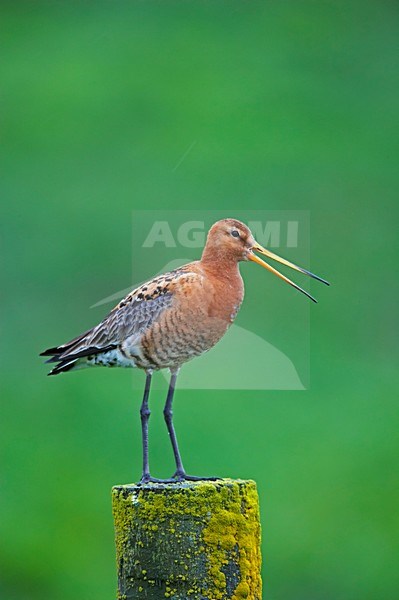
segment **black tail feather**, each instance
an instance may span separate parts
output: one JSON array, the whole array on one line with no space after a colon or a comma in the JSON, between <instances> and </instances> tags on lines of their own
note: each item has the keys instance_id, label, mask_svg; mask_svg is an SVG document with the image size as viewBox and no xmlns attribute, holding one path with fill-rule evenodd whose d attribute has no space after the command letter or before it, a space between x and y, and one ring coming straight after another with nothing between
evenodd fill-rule
<instances>
[{"instance_id":1,"label":"black tail feather","mask_svg":"<svg viewBox=\"0 0 399 600\"><path fill-rule=\"evenodd\" d=\"M51 370L48 374L48 376L52 375L56 375L60 373L69 371L73 368L75 364L77 359L73 359L73 360L62 361Z\"/></svg>"},{"instance_id":2,"label":"black tail feather","mask_svg":"<svg viewBox=\"0 0 399 600\"><path fill-rule=\"evenodd\" d=\"M52 355L61 354L62 351L57 347L52 347L54 348L50 348L40 353L39 356L48 356Z\"/></svg>"},{"instance_id":3,"label":"black tail feather","mask_svg":"<svg viewBox=\"0 0 399 600\"><path fill-rule=\"evenodd\" d=\"M70 360L94 355L108 351L113 349L117 346L113 344L111 345L100 348L93 346L74 352L58 352L58 354L53 353L54 355L53 357L44 362L49 363Z\"/></svg>"},{"instance_id":4,"label":"black tail feather","mask_svg":"<svg viewBox=\"0 0 399 600\"><path fill-rule=\"evenodd\" d=\"M91 328L85 332L74 338L68 342L59 346L47 349L40 353L40 356L45 356L60 355L65 353L69 350L79 342L93 330Z\"/></svg>"},{"instance_id":5,"label":"black tail feather","mask_svg":"<svg viewBox=\"0 0 399 600\"><path fill-rule=\"evenodd\" d=\"M49 363L58 363L47 375L54 375L71 370L79 359L88 356L90 356L109 351L115 348L116 344L112 344L100 348L95 346L90 346L84 347L84 342L82 347L79 351L79 342L83 342L84 338L93 330L89 330L65 344L47 349L39 354L42 356L51 357L44 362Z\"/></svg>"}]
</instances>

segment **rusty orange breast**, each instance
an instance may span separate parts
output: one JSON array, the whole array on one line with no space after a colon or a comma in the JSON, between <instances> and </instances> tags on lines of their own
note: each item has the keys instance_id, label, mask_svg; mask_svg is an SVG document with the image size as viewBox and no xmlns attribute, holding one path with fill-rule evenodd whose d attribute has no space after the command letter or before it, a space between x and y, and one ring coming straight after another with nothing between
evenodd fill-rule
<instances>
[{"instance_id":1,"label":"rusty orange breast","mask_svg":"<svg viewBox=\"0 0 399 600\"><path fill-rule=\"evenodd\" d=\"M142 354L146 364L152 368L161 368L178 366L212 348L220 339L234 320L243 299L244 290L242 280L236 263L231 269L216 273L204 266L199 261L186 266L184 275L173 282L169 288L173 296L173 304L161 314L159 318L144 335L141 341Z\"/></svg>"}]
</instances>

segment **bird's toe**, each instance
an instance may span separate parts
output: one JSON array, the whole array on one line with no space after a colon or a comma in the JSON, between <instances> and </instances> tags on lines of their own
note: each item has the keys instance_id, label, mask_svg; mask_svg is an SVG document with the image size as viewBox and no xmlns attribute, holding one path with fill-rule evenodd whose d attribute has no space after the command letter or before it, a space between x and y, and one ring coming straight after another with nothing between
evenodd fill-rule
<instances>
[{"instance_id":1,"label":"bird's toe","mask_svg":"<svg viewBox=\"0 0 399 600\"><path fill-rule=\"evenodd\" d=\"M187 473L179 471L176 471L174 475L172 476L174 481L216 481L221 479L220 477L210 476L212 477L196 476L188 475Z\"/></svg>"}]
</instances>

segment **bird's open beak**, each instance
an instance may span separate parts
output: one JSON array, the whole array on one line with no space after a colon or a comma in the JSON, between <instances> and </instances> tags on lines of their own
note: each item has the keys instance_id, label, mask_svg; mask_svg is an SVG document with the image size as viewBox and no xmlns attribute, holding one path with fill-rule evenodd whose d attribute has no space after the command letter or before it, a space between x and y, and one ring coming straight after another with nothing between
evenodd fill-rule
<instances>
[{"instance_id":1,"label":"bird's open beak","mask_svg":"<svg viewBox=\"0 0 399 600\"><path fill-rule=\"evenodd\" d=\"M256 242L248 253L248 259L257 263L273 273L310 298L313 302L317 302L317 300L307 292L267 263L258 257L254 252L257 252L267 257L291 268L297 271L307 275L327 285L330 285L327 281L316 275L280 257L263 247Z\"/></svg>"}]
</instances>

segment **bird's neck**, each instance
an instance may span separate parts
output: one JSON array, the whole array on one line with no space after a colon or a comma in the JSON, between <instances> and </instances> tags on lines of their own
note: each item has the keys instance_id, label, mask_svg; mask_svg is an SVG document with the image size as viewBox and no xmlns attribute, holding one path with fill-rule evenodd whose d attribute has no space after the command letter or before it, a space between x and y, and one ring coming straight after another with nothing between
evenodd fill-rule
<instances>
[{"instance_id":1,"label":"bird's neck","mask_svg":"<svg viewBox=\"0 0 399 600\"><path fill-rule=\"evenodd\" d=\"M231 285L235 285L239 288L241 287L242 281L239 269L238 261L229 256L225 256L221 254L210 253L208 254L204 251L203 255L200 261L200 264L204 271L213 277L217 280L227 282Z\"/></svg>"},{"instance_id":2,"label":"bird's neck","mask_svg":"<svg viewBox=\"0 0 399 600\"><path fill-rule=\"evenodd\" d=\"M208 290L208 312L213 316L220 318L230 324L233 322L242 302L244 295L244 286L237 261L218 259L220 260L206 259L202 258L200 262L201 268L211 286Z\"/></svg>"},{"instance_id":3,"label":"bird's neck","mask_svg":"<svg viewBox=\"0 0 399 600\"><path fill-rule=\"evenodd\" d=\"M219 247L214 244L207 243L204 247L200 263L212 269L227 268L227 269L236 270L238 269L238 256L230 250L222 246Z\"/></svg>"}]
</instances>

